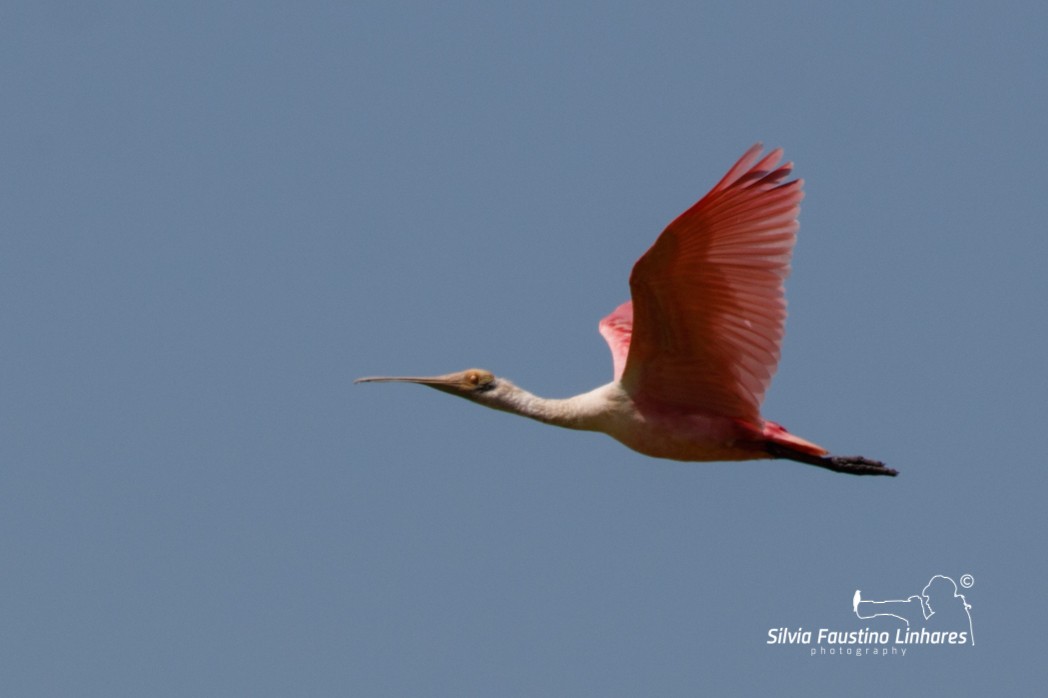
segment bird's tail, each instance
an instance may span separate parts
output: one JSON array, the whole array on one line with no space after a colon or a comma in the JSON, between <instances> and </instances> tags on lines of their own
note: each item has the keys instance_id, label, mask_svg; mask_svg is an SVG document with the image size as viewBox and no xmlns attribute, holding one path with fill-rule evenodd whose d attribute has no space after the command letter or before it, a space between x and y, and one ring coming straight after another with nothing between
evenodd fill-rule
<instances>
[{"instance_id":1,"label":"bird's tail","mask_svg":"<svg viewBox=\"0 0 1048 698\"><path fill-rule=\"evenodd\" d=\"M767 453L773 458L787 459L828 469L832 471L856 475L880 475L895 476L899 473L882 462L858 456L833 456L824 448L787 432L781 425L768 421L764 424L763 433Z\"/></svg>"},{"instance_id":2,"label":"bird's tail","mask_svg":"<svg viewBox=\"0 0 1048 698\"><path fill-rule=\"evenodd\" d=\"M789 433L783 426L771 421L765 421L762 432L769 445L773 445L784 452L792 452L799 455L824 456L828 455L828 450L816 444ZM778 457L793 458L788 455L775 456Z\"/></svg>"}]
</instances>

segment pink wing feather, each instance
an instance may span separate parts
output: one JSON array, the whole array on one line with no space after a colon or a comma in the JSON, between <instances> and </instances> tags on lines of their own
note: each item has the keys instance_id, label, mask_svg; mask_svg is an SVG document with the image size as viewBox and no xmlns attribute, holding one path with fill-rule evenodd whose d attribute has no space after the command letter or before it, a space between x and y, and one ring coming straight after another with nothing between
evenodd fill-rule
<instances>
[{"instance_id":1,"label":"pink wing feather","mask_svg":"<svg viewBox=\"0 0 1048 698\"><path fill-rule=\"evenodd\" d=\"M792 164L778 165L783 152L778 148L761 159L761 144L752 147L708 194L673 221L635 265L630 280L632 298L600 322L600 330L612 350L616 378L634 397L668 407L731 417L760 424L759 408L778 364L786 314L783 282L788 274L802 193L802 179L782 183L791 174Z\"/></svg>"},{"instance_id":2,"label":"pink wing feather","mask_svg":"<svg viewBox=\"0 0 1048 698\"><path fill-rule=\"evenodd\" d=\"M621 380L625 368L631 340L633 317L632 302L628 300L599 322L599 330L611 349L613 364L614 380Z\"/></svg>"}]
</instances>

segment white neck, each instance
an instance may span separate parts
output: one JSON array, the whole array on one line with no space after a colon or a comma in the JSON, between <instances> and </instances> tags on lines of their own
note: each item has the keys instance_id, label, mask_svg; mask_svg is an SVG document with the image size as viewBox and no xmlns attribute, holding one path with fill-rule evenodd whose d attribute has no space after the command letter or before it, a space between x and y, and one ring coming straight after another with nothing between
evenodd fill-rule
<instances>
[{"instance_id":1,"label":"white neck","mask_svg":"<svg viewBox=\"0 0 1048 698\"><path fill-rule=\"evenodd\" d=\"M625 394L617 383L611 383L573 397L561 399L550 399L539 397L500 378L501 387L493 394L477 400L481 404L497 409L517 414L545 423L567 428L583 430L604 431L606 423L620 396L625 400Z\"/></svg>"}]
</instances>

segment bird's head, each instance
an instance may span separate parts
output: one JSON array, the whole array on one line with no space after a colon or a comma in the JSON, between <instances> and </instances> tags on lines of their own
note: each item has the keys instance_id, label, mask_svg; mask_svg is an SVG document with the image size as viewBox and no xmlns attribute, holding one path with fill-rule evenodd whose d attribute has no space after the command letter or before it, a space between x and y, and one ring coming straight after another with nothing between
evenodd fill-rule
<instances>
[{"instance_id":1,"label":"bird's head","mask_svg":"<svg viewBox=\"0 0 1048 698\"><path fill-rule=\"evenodd\" d=\"M415 377L381 376L358 378L354 383L379 382L402 382L426 385L441 391L479 402L485 402L497 397L503 389L509 387L509 383L501 379L497 379L491 372L483 369L474 368L458 372L442 375L428 377Z\"/></svg>"}]
</instances>

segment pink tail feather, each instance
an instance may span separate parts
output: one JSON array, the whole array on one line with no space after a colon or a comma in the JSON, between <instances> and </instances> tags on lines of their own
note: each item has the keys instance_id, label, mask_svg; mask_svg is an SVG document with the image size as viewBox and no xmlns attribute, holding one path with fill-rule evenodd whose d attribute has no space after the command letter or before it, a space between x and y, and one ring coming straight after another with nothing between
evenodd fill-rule
<instances>
[{"instance_id":1,"label":"pink tail feather","mask_svg":"<svg viewBox=\"0 0 1048 698\"><path fill-rule=\"evenodd\" d=\"M789 450L816 456L824 456L828 454L828 450L816 444L789 433L783 426L771 421L765 421L762 432L765 439L771 443Z\"/></svg>"}]
</instances>

